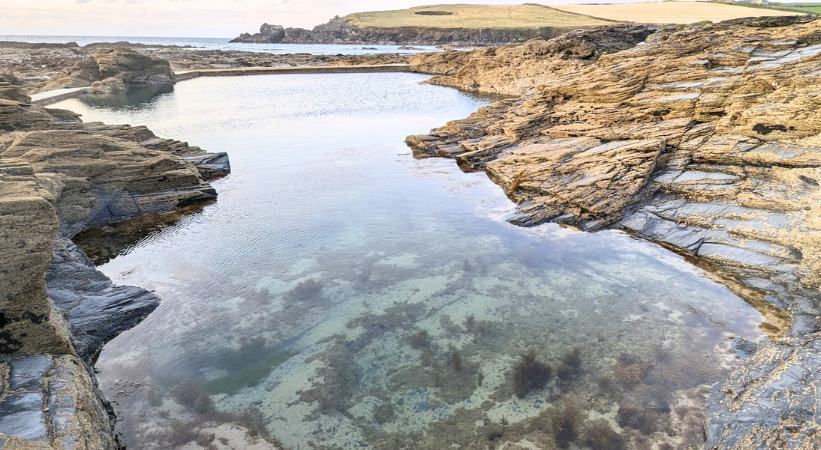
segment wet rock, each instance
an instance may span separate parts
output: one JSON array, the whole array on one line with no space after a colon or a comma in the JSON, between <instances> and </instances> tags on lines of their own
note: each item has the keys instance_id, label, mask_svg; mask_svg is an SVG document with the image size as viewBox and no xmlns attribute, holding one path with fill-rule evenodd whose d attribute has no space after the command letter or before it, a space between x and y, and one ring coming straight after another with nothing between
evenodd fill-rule
<instances>
[{"instance_id":1,"label":"wet rock","mask_svg":"<svg viewBox=\"0 0 821 450\"><path fill-rule=\"evenodd\" d=\"M67 448L84 449L115 449L119 447L110 430L112 425L106 407L93 380L84 364L73 355L54 356L46 355L33 355L0 360L0 371L6 374L0 396L0 444L6 448L63 449Z\"/></svg>"},{"instance_id":2,"label":"wet rock","mask_svg":"<svg viewBox=\"0 0 821 450\"><path fill-rule=\"evenodd\" d=\"M92 261L75 245L69 239L59 239L54 246L54 258L46 275L49 296L53 301L57 309L63 313L69 325L77 354L85 361L93 364L105 343L139 323L159 305L159 297L145 290L130 286L116 286L104 275L96 269Z\"/></svg>"},{"instance_id":3,"label":"wet rock","mask_svg":"<svg viewBox=\"0 0 821 450\"><path fill-rule=\"evenodd\" d=\"M821 341L816 333L801 339L793 339L768 343L756 353L744 368L733 373L728 380L715 387L707 408L706 449L733 448L814 448L817 443L819 428L816 392L821 382Z\"/></svg>"}]
</instances>

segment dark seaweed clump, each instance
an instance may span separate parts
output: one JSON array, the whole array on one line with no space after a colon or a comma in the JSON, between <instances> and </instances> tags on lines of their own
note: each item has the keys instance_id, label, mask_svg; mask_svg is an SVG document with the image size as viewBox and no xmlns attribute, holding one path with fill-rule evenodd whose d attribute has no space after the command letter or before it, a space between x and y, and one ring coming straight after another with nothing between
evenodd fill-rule
<instances>
[{"instance_id":1,"label":"dark seaweed clump","mask_svg":"<svg viewBox=\"0 0 821 450\"><path fill-rule=\"evenodd\" d=\"M408 337L407 340L411 347L418 350L427 349L431 347L431 345L428 332L426 330L422 330Z\"/></svg>"},{"instance_id":2,"label":"dark seaweed clump","mask_svg":"<svg viewBox=\"0 0 821 450\"><path fill-rule=\"evenodd\" d=\"M579 426L583 416L577 407L572 402L566 402L562 409L552 411L549 417L549 425L556 444L559 448L566 448L578 438Z\"/></svg>"},{"instance_id":3,"label":"dark seaweed clump","mask_svg":"<svg viewBox=\"0 0 821 450\"><path fill-rule=\"evenodd\" d=\"M461 371L463 366L462 365L462 360L461 356L459 352L453 351L450 355L449 360L449 364L451 368L455 371Z\"/></svg>"},{"instance_id":4,"label":"dark seaweed clump","mask_svg":"<svg viewBox=\"0 0 821 450\"><path fill-rule=\"evenodd\" d=\"M579 348L573 348L566 353L562 358L561 361L557 367L556 372L557 378L563 383L567 384L574 380L581 372L582 360Z\"/></svg>"},{"instance_id":5,"label":"dark seaweed clump","mask_svg":"<svg viewBox=\"0 0 821 450\"><path fill-rule=\"evenodd\" d=\"M214 422L233 423L245 427L250 436L259 437L270 443L278 444L278 441L266 430L266 421L263 414L258 408L252 407L238 413L230 413L217 410L210 397L200 384L192 382L184 382L173 387L170 392L174 400L195 416L194 422L174 420L171 424L170 429L157 435L156 439L173 447L183 445L189 442L194 441L201 444L206 441L210 444L214 440L213 435L200 432L196 425L206 422Z\"/></svg>"},{"instance_id":6,"label":"dark seaweed clump","mask_svg":"<svg viewBox=\"0 0 821 450\"><path fill-rule=\"evenodd\" d=\"M655 422L648 412L637 406L623 402L620 403L617 415L617 421L620 426L624 428L627 427L635 429L645 434L653 433L656 429Z\"/></svg>"},{"instance_id":7,"label":"dark seaweed clump","mask_svg":"<svg viewBox=\"0 0 821 450\"><path fill-rule=\"evenodd\" d=\"M513 373L513 389L518 398L524 398L529 393L534 390L539 390L545 387L552 375L552 369L542 362L537 360L535 352L531 351L526 354L522 355L520 361L514 366Z\"/></svg>"},{"instance_id":8,"label":"dark seaweed clump","mask_svg":"<svg viewBox=\"0 0 821 450\"><path fill-rule=\"evenodd\" d=\"M624 438L615 432L607 421L603 419L598 419L593 421L588 422L585 427L584 439L584 443L593 450L624 450L625 446Z\"/></svg>"}]
</instances>

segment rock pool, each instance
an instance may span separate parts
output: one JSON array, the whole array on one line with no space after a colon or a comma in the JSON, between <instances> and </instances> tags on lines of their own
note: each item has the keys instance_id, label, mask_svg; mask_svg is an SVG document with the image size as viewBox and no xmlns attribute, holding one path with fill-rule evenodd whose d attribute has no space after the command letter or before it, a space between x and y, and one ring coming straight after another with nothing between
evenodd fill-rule
<instances>
[{"instance_id":1,"label":"rock pool","mask_svg":"<svg viewBox=\"0 0 821 450\"><path fill-rule=\"evenodd\" d=\"M421 84L426 77L412 74L338 74L205 78L188 81L146 103L122 108L90 107L74 99L57 105L84 114L84 120L147 125L159 135L183 139L209 150L230 152L233 174L215 184L220 201L177 221L137 232L117 226L89 234L79 242L102 262L101 270L118 283L153 289L164 302L147 320L107 345L98 362L100 384L122 419L118 427L130 448L268 448L277 441L287 448L644 448L683 448L703 442L702 408L709 386L720 380L762 338L762 314L675 253L617 232L581 233L551 225L525 229L504 222L513 205L483 173L461 173L451 160L413 159L402 139L468 114L487 102L452 89Z\"/></svg>"}]
</instances>

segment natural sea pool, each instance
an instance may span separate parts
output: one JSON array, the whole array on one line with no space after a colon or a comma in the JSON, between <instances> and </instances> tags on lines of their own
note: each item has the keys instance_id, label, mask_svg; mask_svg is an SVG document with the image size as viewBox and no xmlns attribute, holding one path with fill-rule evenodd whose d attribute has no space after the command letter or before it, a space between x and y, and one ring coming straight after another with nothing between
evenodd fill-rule
<instances>
[{"instance_id":1,"label":"natural sea pool","mask_svg":"<svg viewBox=\"0 0 821 450\"><path fill-rule=\"evenodd\" d=\"M116 282L154 290L164 301L150 317L106 346L98 362L100 384L123 420L117 425L130 448L271 448L276 440L287 448L602 448L682 448L702 442L702 407L710 386L741 361L735 344L763 339L760 313L678 255L619 232L583 233L547 225L524 230L502 220L513 206L482 173L461 173L452 160L414 160L402 139L467 115L487 101L447 88L422 84L424 75L384 73L203 78L179 83L174 91L138 105L121 108L91 107L73 99L54 106L82 112L84 120L149 126L156 134L230 154L233 174L215 183L220 201L172 224L124 237L128 243L99 268ZM98 254L125 236L110 230L90 236L83 245Z\"/></svg>"}]
</instances>

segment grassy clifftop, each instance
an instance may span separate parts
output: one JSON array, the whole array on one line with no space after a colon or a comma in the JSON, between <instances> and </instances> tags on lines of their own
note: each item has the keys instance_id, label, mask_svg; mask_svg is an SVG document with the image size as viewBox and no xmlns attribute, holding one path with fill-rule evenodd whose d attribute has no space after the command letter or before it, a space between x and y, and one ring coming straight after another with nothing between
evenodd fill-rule
<instances>
[{"instance_id":1,"label":"grassy clifftop","mask_svg":"<svg viewBox=\"0 0 821 450\"><path fill-rule=\"evenodd\" d=\"M730 4L703 2L688 2L670 1L668 2L615 4L554 5L558 9L568 12L588 15L611 20L641 23L658 23L685 24L706 21L716 22L747 17L770 16L787 16L799 14L795 12Z\"/></svg>"},{"instance_id":2,"label":"grassy clifftop","mask_svg":"<svg viewBox=\"0 0 821 450\"><path fill-rule=\"evenodd\" d=\"M557 28L577 28L604 25L617 22L652 23L672 23L681 24L708 21L714 22L745 17L795 15L796 11L786 11L707 2L673 2L619 4L553 5L549 7L535 4L509 5L478 5L464 4L423 6L399 10L363 12L348 15L344 19L352 25L365 28L397 28L401 27L481 29L527 29L548 27Z\"/></svg>"},{"instance_id":3,"label":"grassy clifftop","mask_svg":"<svg viewBox=\"0 0 821 450\"><path fill-rule=\"evenodd\" d=\"M381 11L354 13L344 18L354 26L382 28L409 27L440 28L529 28L552 27L581 27L605 25L614 21L590 17L584 15L532 4L516 5L480 5L459 4L455 5L432 5L399 10Z\"/></svg>"}]
</instances>

